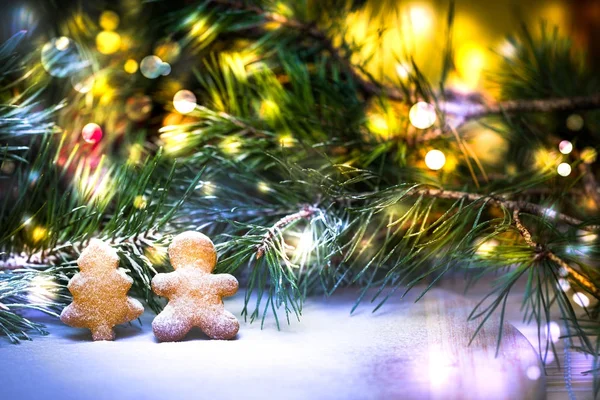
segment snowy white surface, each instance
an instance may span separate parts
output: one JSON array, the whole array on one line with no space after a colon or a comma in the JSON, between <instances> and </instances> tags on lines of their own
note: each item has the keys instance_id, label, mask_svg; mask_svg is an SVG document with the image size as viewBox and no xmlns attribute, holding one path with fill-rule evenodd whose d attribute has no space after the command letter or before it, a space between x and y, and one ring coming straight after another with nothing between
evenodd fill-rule
<instances>
[{"instance_id":1,"label":"snowy white surface","mask_svg":"<svg viewBox=\"0 0 600 400\"><path fill-rule=\"evenodd\" d=\"M35 336L35 340L18 345L0 344L0 399L235 399L327 399L522 398L514 394L539 389L542 380L532 381L525 376L527 368L538 365L534 351L522 336L507 340L498 359L494 359L495 331L490 336L491 351L483 341L468 348L464 330L452 316L437 329L435 310L455 296L443 291L434 291L427 302L412 303L414 299L392 300L377 313L371 313L372 305L367 303L350 316L349 311L358 293L352 292L340 293L329 299L314 299L306 302L301 322L293 321L278 331L272 318L268 318L262 331L259 323L242 323L237 339L230 341L209 340L199 332L192 332L185 341L177 343L157 343L151 329L152 313L146 312L139 323L117 327L117 339L113 342L92 342L89 331L71 328L51 319L46 319L51 336ZM239 295L226 301L226 307L239 317L244 298ZM444 347L445 336L457 334L457 346ZM473 356L480 361L463 363L462 358Z\"/></svg>"}]
</instances>

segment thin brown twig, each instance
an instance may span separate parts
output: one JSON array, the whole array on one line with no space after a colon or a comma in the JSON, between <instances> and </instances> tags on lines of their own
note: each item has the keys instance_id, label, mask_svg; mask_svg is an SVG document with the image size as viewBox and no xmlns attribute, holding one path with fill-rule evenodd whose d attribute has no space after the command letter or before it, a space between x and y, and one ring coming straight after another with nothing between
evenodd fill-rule
<instances>
[{"instance_id":1,"label":"thin brown twig","mask_svg":"<svg viewBox=\"0 0 600 400\"><path fill-rule=\"evenodd\" d=\"M319 209L315 207L310 206L306 206L299 211L281 218L274 225L270 227L264 235L259 246L257 244L256 259L260 259L264 254L269 246L269 242L277 235L277 233L287 226L298 220L303 219L309 219L319 211Z\"/></svg>"},{"instance_id":2,"label":"thin brown twig","mask_svg":"<svg viewBox=\"0 0 600 400\"><path fill-rule=\"evenodd\" d=\"M539 216L546 217L550 217L562 223L575 226L583 225L583 221L577 219L568 215L557 212L549 208L536 204L518 200L510 200L500 196L492 196L481 194L447 190L424 187L419 187L411 190L407 195L421 195L443 199L458 200L464 198L472 202L487 199L489 199L489 203L493 204L500 205L510 210L518 209ZM586 226L581 226L580 229L588 231L596 231L600 230L600 225L588 225Z\"/></svg>"},{"instance_id":3,"label":"thin brown twig","mask_svg":"<svg viewBox=\"0 0 600 400\"><path fill-rule=\"evenodd\" d=\"M569 265L567 262L548 249L544 249L544 246L534 241L531 233L522 222L519 215L520 211L518 208L513 210L513 220L517 229L527 244L536 250L538 259L546 258L558 265L562 269L567 273L567 277L577 284L581 287L584 288L596 298L600 300L600 289L593 284L589 279Z\"/></svg>"}]
</instances>

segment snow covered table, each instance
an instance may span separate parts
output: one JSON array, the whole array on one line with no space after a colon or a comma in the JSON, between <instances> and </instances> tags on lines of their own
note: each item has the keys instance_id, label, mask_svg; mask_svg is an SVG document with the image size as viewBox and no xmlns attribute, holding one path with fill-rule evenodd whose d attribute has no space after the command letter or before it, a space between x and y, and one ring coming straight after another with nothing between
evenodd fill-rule
<instances>
[{"instance_id":1,"label":"snow covered table","mask_svg":"<svg viewBox=\"0 0 600 400\"><path fill-rule=\"evenodd\" d=\"M113 342L92 342L89 331L70 328L53 319L46 319L51 334L19 345L0 344L0 386L3 399L236 399L535 399L545 397L544 378L536 353L527 340L511 325L505 324L500 354L495 358L498 321L489 322L472 343L467 345L478 323L466 321L472 305L456 295L443 290L433 290L415 305L416 290L405 299L393 298L378 312L372 313L373 306L366 301L351 317L349 312L358 294L354 291L337 292L332 298L313 298L306 303L301 322L293 321L278 331L272 318L267 319L262 330L259 323L242 323L237 339L232 341L211 341L195 330L183 343L157 343L151 331L152 313L147 312L141 317L142 327L137 323L116 328L117 340ZM225 301L227 308L239 316L243 303L243 295Z\"/></svg>"}]
</instances>

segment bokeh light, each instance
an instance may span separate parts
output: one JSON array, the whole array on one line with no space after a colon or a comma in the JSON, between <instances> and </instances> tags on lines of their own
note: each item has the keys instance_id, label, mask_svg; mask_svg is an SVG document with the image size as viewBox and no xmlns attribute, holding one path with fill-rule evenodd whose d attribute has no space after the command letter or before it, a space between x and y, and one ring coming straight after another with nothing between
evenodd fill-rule
<instances>
[{"instance_id":1,"label":"bokeh light","mask_svg":"<svg viewBox=\"0 0 600 400\"><path fill-rule=\"evenodd\" d=\"M119 15L112 11L106 11L102 12L99 19L99 24L101 28L107 31L112 31L118 28L120 20Z\"/></svg>"},{"instance_id":2,"label":"bokeh light","mask_svg":"<svg viewBox=\"0 0 600 400\"><path fill-rule=\"evenodd\" d=\"M581 155L581 160L586 164L591 164L595 162L597 158L597 150L591 147L587 147L582 150L580 157Z\"/></svg>"},{"instance_id":3,"label":"bokeh light","mask_svg":"<svg viewBox=\"0 0 600 400\"><path fill-rule=\"evenodd\" d=\"M115 53L120 50L121 44L121 38L119 34L115 32L111 31L101 31L96 37L96 46L99 52L103 54L107 55Z\"/></svg>"},{"instance_id":4,"label":"bokeh light","mask_svg":"<svg viewBox=\"0 0 600 400\"><path fill-rule=\"evenodd\" d=\"M571 153L573 149L573 146L571 142L567 140L564 140L559 143L559 150L561 153L566 155Z\"/></svg>"},{"instance_id":5,"label":"bokeh light","mask_svg":"<svg viewBox=\"0 0 600 400\"><path fill-rule=\"evenodd\" d=\"M409 112L409 118L412 125L419 129L428 129L435 123L436 119L436 114L435 107L429 103L423 102L418 102L412 106Z\"/></svg>"},{"instance_id":6,"label":"bokeh light","mask_svg":"<svg viewBox=\"0 0 600 400\"><path fill-rule=\"evenodd\" d=\"M164 74L168 67L170 71L170 66L162 61L160 58L154 55L144 57L142 60L139 67L141 72L143 76L149 79L155 79Z\"/></svg>"},{"instance_id":7,"label":"bokeh light","mask_svg":"<svg viewBox=\"0 0 600 400\"><path fill-rule=\"evenodd\" d=\"M102 129L98 124L94 123L88 123L83 127L82 132L82 137L87 143L94 144L98 143L101 139L103 135Z\"/></svg>"},{"instance_id":8,"label":"bokeh light","mask_svg":"<svg viewBox=\"0 0 600 400\"><path fill-rule=\"evenodd\" d=\"M590 304L590 300L587 295L581 292L576 292L572 297L574 302L581 307L588 307Z\"/></svg>"},{"instance_id":9,"label":"bokeh light","mask_svg":"<svg viewBox=\"0 0 600 400\"><path fill-rule=\"evenodd\" d=\"M432 170L440 170L445 165L446 159L444 153L439 150L434 149L428 152L425 157L425 163L428 168Z\"/></svg>"},{"instance_id":10,"label":"bokeh light","mask_svg":"<svg viewBox=\"0 0 600 400\"><path fill-rule=\"evenodd\" d=\"M583 128L584 124L584 119L578 114L572 114L567 118L566 123L568 129L572 131L579 131Z\"/></svg>"},{"instance_id":11,"label":"bokeh light","mask_svg":"<svg viewBox=\"0 0 600 400\"><path fill-rule=\"evenodd\" d=\"M74 73L71 77L71 83L75 91L84 94L90 92L94 86L95 78L93 72L90 68L86 68L81 70Z\"/></svg>"},{"instance_id":12,"label":"bokeh light","mask_svg":"<svg viewBox=\"0 0 600 400\"><path fill-rule=\"evenodd\" d=\"M136 73L138 70L139 67L138 62L132 59L128 59L125 63L124 65L124 69L127 73L132 74Z\"/></svg>"},{"instance_id":13,"label":"bokeh light","mask_svg":"<svg viewBox=\"0 0 600 400\"><path fill-rule=\"evenodd\" d=\"M174 96L173 101L173 105L176 111L182 114L187 114L191 112L195 109L197 104L196 101L196 97L192 91L186 90L179 90Z\"/></svg>"},{"instance_id":14,"label":"bokeh light","mask_svg":"<svg viewBox=\"0 0 600 400\"><path fill-rule=\"evenodd\" d=\"M567 163L560 163L557 168L557 172L560 176L565 177L566 177L570 175L572 170L570 165Z\"/></svg>"}]
</instances>

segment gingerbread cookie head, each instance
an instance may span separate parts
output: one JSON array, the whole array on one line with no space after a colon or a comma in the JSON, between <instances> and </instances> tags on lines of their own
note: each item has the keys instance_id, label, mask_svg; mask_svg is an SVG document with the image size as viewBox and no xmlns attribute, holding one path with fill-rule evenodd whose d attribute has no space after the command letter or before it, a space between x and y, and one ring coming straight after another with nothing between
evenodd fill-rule
<instances>
[{"instance_id":1,"label":"gingerbread cookie head","mask_svg":"<svg viewBox=\"0 0 600 400\"><path fill-rule=\"evenodd\" d=\"M175 237L168 249L169 258L174 269L185 267L193 267L202 269L205 273L211 273L215 268L217 261L217 253L213 242L205 235L201 233L193 231L187 231Z\"/></svg>"},{"instance_id":2,"label":"gingerbread cookie head","mask_svg":"<svg viewBox=\"0 0 600 400\"><path fill-rule=\"evenodd\" d=\"M115 250L110 247L107 243L97 239L92 239L87 247L83 251L77 261L77 263L81 272L88 272L94 270L104 270L108 271L117 269L119 262L119 258Z\"/></svg>"}]
</instances>

